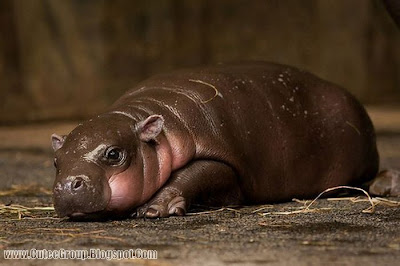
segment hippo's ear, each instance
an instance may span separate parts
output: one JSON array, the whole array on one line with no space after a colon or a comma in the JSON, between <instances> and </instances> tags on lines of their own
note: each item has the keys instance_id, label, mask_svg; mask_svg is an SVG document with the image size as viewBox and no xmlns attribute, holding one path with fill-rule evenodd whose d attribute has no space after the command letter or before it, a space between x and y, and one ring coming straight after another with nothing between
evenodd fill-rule
<instances>
[{"instance_id":1,"label":"hippo's ear","mask_svg":"<svg viewBox=\"0 0 400 266\"><path fill-rule=\"evenodd\" d=\"M63 146L66 137L65 135L61 136L60 136L56 134L52 134L51 138L53 150L56 151Z\"/></svg>"},{"instance_id":2,"label":"hippo's ear","mask_svg":"<svg viewBox=\"0 0 400 266\"><path fill-rule=\"evenodd\" d=\"M162 130L164 122L164 118L160 115L151 115L144 120L138 123L137 125L137 129L139 134L140 140L145 141L143 142L148 142L152 140L155 140Z\"/></svg>"}]
</instances>

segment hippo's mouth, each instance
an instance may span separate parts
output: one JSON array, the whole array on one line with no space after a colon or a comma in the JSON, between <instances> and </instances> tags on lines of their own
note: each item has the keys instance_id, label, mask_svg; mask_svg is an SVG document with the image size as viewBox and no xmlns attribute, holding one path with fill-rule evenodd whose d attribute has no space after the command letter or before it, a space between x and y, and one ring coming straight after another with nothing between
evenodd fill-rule
<instances>
[{"instance_id":1,"label":"hippo's mouth","mask_svg":"<svg viewBox=\"0 0 400 266\"><path fill-rule=\"evenodd\" d=\"M123 219L127 217L129 215L125 214L119 214L111 213L108 211L100 211L96 212L88 213L79 212L75 212L68 215L67 216L70 220L75 221L106 221L111 219L114 220Z\"/></svg>"},{"instance_id":2,"label":"hippo's mouth","mask_svg":"<svg viewBox=\"0 0 400 266\"><path fill-rule=\"evenodd\" d=\"M87 213L77 212L70 214L67 216L70 220L77 221L92 221L97 220L95 221L102 220L107 220L106 216L103 211L98 211L100 212Z\"/></svg>"}]
</instances>

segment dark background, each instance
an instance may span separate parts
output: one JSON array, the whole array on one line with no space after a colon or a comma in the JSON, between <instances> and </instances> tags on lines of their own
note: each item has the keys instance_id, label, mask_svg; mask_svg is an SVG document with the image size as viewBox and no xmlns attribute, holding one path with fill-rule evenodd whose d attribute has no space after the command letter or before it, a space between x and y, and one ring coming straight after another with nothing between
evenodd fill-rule
<instances>
[{"instance_id":1,"label":"dark background","mask_svg":"<svg viewBox=\"0 0 400 266\"><path fill-rule=\"evenodd\" d=\"M365 104L399 104L400 97L400 33L379 0L253 0L192 0L100 1L88 0L62 1L40 0L0 0L0 125L53 120L81 119L100 111L137 82L153 74L183 67L239 60L264 60L293 65L310 71L323 78L346 87Z\"/></svg>"}]
</instances>

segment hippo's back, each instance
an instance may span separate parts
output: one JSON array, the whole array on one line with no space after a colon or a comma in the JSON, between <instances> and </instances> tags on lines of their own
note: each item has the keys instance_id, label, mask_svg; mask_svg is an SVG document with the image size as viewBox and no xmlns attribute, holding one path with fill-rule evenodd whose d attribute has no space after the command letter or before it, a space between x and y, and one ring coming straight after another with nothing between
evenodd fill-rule
<instances>
[{"instance_id":1,"label":"hippo's back","mask_svg":"<svg viewBox=\"0 0 400 266\"><path fill-rule=\"evenodd\" d=\"M179 135L179 128L185 128L195 140L196 152L193 159L214 159L232 166L238 175L245 195L249 202L281 201L297 197L310 197L329 187L346 183L360 183L375 176L378 166L378 157L376 149L374 129L368 116L363 107L346 91L331 83L322 80L311 74L291 67L268 63L246 63L185 70L157 76L143 82L120 99L112 108L129 112L135 112L125 106L137 105L148 112L161 113L165 118L165 129L167 136ZM184 150L186 147L176 147Z\"/></svg>"}]
</instances>

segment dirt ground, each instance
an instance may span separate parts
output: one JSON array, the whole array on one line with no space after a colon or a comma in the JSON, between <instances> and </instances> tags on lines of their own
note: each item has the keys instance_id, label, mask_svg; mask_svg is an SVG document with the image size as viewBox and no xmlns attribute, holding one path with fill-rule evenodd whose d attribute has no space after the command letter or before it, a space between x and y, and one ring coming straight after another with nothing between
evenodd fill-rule
<instances>
[{"instance_id":1,"label":"dirt ground","mask_svg":"<svg viewBox=\"0 0 400 266\"><path fill-rule=\"evenodd\" d=\"M140 265L332 265L400 265L400 198L390 198L383 200L374 199L377 204L374 214L362 212L371 205L363 195L352 195L337 199L319 199L306 210L305 206L311 202L297 201L271 205L205 210L196 206L188 216L153 220L136 219L102 222L74 222L57 218L51 207L51 189L54 173L48 136L53 132L66 134L76 123L64 123L0 128L0 246L2 250L8 249L87 250L91 249L112 250L123 250L136 249L157 251L157 260L146 260L142 259L130 260L33 260L23 261L32 265L55 265L72 263L84 264L91 263L124 264L130 262ZM381 156L381 168L400 168L400 110L391 108L368 108L378 133L378 145ZM20 263L20 260L5 260L1 251L1 261L11 265Z\"/></svg>"}]
</instances>

